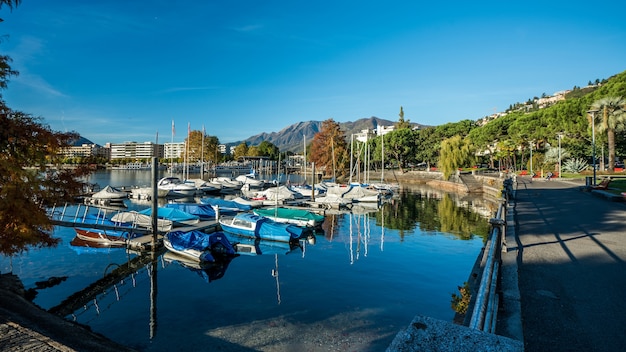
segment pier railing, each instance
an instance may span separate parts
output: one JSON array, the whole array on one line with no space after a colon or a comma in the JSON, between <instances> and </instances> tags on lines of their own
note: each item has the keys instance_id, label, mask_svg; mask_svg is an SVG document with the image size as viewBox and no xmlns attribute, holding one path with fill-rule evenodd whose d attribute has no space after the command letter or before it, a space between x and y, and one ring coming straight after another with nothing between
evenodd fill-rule
<instances>
[{"instance_id":1,"label":"pier railing","mask_svg":"<svg viewBox=\"0 0 626 352\"><path fill-rule=\"evenodd\" d=\"M85 220L88 214L95 214L98 218L102 218L106 215L113 213L120 212L119 208L109 208L101 206L92 206L80 204L66 204L61 207L53 207L48 210L48 216L53 224L68 227L74 227L78 226L104 230L122 230L132 232L139 234L147 234L151 233L150 229L144 229L138 226L134 223L129 226L115 225L110 225L102 223L85 223Z\"/></svg>"},{"instance_id":2,"label":"pier railing","mask_svg":"<svg viewBox=\"0 0 626 352\"><path fill-rule=\"evenodd\" d=\"M489 220L492 227L482 260L482 272L480 284L477 290L470 321L469 327L491 333L495 333L499 301L498 290L498 280L501 262L501 253L507 249L505 244L506 232L507 206L513 195L513 180L507 178L503 183L503 189L500 203L495 217Z\"/></svg>"}]
</instances>

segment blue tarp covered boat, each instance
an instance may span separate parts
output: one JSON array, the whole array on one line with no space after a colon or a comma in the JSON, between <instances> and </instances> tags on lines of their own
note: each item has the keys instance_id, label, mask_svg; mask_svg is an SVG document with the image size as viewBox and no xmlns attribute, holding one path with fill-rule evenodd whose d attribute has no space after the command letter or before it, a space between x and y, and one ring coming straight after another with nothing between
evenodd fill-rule
<instances>
[{"instance_id":1,"label":"blue tarp covered boat","mask_svg":"<svg viewBox=\"0 0 626 352\"><path fill-rule=\"evenodd\" d=\"M223 230L237 235L276 241L288 242L292 240L300 238L305 232L305 228L289 224L276 222L268 218L249 213L240 213L233 217L226 217L220 218L219 222Z\"/></svg>"},{"instance_id":2,"label":"blue tarp covered boat","mask_svg":"<svg viewBox=\"0 0 626 352\"><path fill-rule=\"evenodd\" d=\"M224 210L228 210L240 212L241 211L248 211L252 208L250 205L244 204L230 200L227 200L219 198L210 197L200 198L200 202L204 204L208 204L214 206L218 206L221 213L223 209Z\"/></svg>"},{"instance_id":3,"label":"blue tarp covered boat","mask_svg":"<svg viewBox=\"0 0 626 352\"><path fill-rule=\"evenodd\" d=\"M234 257L232 256L220 258L213 262L201 262L173 252L171 251L166 251L162 258L167 262L175 262L181 266L188 269L193 272L197 273L204 281L208 283L221 278L225 275L226 270Z\"/></svg>"},{"instance_id":4,"label":"blue tarp covered boat","mask_svg":"<svg viewBox=\"0 0 626 352\"><path fill-rule=\"evenodd\" d=\"M168 203L164 207L181 210L190 214L198 216L202 220L214 220L216 217L216 212L212 205L208 204L190 203ZM220 209L220 215L234 215L236 212L225 209Z\"/></svg>"},{"instance_id":5,"label":"blue tarp covered boat","mask_svg":"<svg viewBox=\"0 0 626 352\"><path fill-rule=\"evenodd\" d=\"M158 207L157 212L158 218L162 219L166 219L171 221L175 223L184 224L194 224L199 222L199 217L181 210L172 208ZM152 208L148 208L143 210L138 212L138 213L151 216L152 212Z\"/></svg>"},{"instance_id":6,"label":"blue tarp covered boat","mask_svg":"<svg viewBox=\"0 0 626 352\"><path fill-rule=\"evenodd\" d=\"M191 231L172 231L167 233L164 237L163 242L165 247L169 250L177 254L202 262L216 262L215 257L234 256L236 252L227 237L221 232L217 232L209 234L196 230Z\"/></svg>"}]
</instances>

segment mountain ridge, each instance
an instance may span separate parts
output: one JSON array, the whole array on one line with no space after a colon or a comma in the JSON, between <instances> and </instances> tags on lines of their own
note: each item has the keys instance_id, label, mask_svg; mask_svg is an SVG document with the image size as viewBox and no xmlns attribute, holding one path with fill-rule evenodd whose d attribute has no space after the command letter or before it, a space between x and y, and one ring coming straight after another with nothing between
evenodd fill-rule
<instances>
[{"instance_id":1,"label":"mountain ridge","mask_svg":"<svg viewBox=\"0 0 626 352\"><path fill-rule=\"evenodd\" d=\"M250 146L259 145L261 142L266 141L271 143L278 147L281 151L301 152L303 150L304 136L308 139L312 139L314 135L320 131L323 121L315 121L309 120L295 123L284 128L277 132L264 132L250 137L244 140L225 144L228 146L236 146L245 143ZM341 129L349 139L350 134L360 133L363 129L371 130L375 129L379 126L393 126L396 122L372 116L373 117L359 119L355 121L351 121L339 123ZM419 128L428 126L415 123L410 124Z\"/></svg>"}]
</instances>

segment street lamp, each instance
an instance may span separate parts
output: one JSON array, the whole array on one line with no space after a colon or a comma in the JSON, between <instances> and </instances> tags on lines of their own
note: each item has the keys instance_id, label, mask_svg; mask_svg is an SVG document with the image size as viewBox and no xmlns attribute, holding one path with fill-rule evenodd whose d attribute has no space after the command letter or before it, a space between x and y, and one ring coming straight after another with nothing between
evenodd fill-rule
<instances>
[{"instance_id":1,"label":"street lamp","mask_svg":"<svg viewBox=\"0 0 626 352\"><path fill-rule=\"evenodd\" d=\"M530 167L531 181L534 174L533 171L533 161L532 157L533 147L534 142L531 142L530 145Z\"/></svg>"},{"instance_id":2,"label":"street lamp","mask_svg":"<svg viewBox=\"0 0 626 352\"><path fill-rule=\"evenodd\" d=\"M593 184L595 187L596 183L596 159L595 132L595 113L599 111L600 110L590 110L586 112L590 114L591 114L592 119L591 124L592 122L592 152L593 174Z\"/></svg>"},{"instance_id":3,"label":"street lamp","mask_svg":"<svg viewBox=\"0 0 626 352\"><path fill-rule=\"evenodd\" d=\"M557 134L558 140L558 150L559 168L559 175L558 177L560 180L562 171L561 170L561 159L562 161L561 154L561 143L562 133L558 133L560 134Z\"/></svg>"}]
</instances>

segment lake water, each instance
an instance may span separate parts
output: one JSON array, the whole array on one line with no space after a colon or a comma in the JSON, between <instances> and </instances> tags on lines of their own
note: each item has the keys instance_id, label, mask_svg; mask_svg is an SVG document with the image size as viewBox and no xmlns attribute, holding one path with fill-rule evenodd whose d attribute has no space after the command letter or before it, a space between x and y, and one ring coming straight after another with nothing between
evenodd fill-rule
<instances>
[{"instance_id":1,"label":"lake water","mask_svg":"<svg viewBox=\"0 0 626 352\"><path fill-rule=\"evenodd\" d=\"M487 218L495 209L489 201L447 194L427 187L402 187L398 194L379 209L363 209L354 213L327 213L322 233L317 235L314 245L302 240L299 247L291 248L275 244L262 255L241 255L220 266L198 270L169 259L169 255L157 254L154 261L135 266L127 276L118 278L109 285L82 299L80 308L67 315L67 319L74 320L113 340L141 351L187 351L191 350L252 351L380 351L386 348L399 330L406 328L416 314L451 321L455 314L451 307L451 296L466 281L480 251L488 228ZM34 302L46 310L55 306L138 256L123 249L90 249L69 245L75 235L73 228L56 227L55 234L63 240L57 248L33 250L20 257L0 259L0 271L4 273L11 271L20 277L27 289L51 277L67 277L57 285L39 290ZM90 180L104 186L150 185L150 172L132 171L97 172ZM146 208L150 204L129 200L129 208Z\"/></svg>"}]
</instances>

